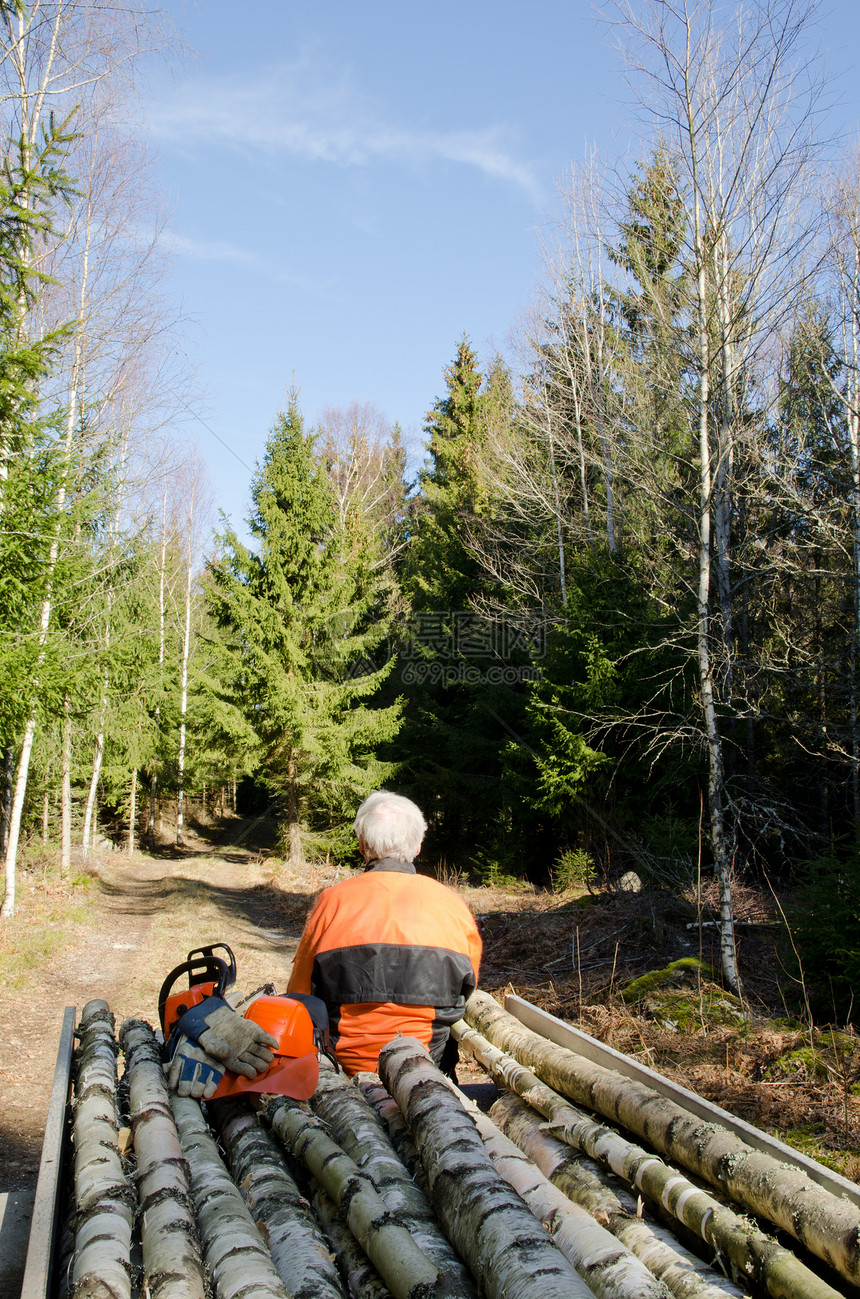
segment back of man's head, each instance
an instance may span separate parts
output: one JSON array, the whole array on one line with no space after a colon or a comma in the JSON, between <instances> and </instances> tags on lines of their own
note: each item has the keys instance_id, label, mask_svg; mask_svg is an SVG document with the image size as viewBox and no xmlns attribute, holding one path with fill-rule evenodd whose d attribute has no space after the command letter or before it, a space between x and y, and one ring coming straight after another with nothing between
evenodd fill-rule
<instances>
[{"instance_id":1,"label":"back of man's head","mask_svg":"<svg viewBox=\"0 0 860 1299\"><path fill-rule=\"evenodd\" d=\"M427 826L420 809L407 798L383 789L371 794L359 807L354 824L355 833L363 845L366 856L376 859L391 857L408 862L412 861L419 852Z\"/></svg>"}]
</instances>

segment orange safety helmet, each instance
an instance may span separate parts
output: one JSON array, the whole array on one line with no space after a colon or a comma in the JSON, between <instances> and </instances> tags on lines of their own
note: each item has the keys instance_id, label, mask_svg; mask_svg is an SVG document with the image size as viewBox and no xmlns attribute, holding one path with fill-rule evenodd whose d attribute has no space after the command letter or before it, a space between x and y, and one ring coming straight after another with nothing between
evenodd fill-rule
<instances>
[{"instance_id":1,"label":"orange safety helmet","mask_svg":"<svg viewBox=\"0 0 860 1299\"><path fill-rule=\"evenodd\" d=\"M303 1001L290 997L263 994L255 998L244 1011L244 1017L254 1022L278 1040L273 1062L266 1071L250 1079L228 1070L211 1099L252 1093L269 1093L288 1096L301 1101L308 1100L316 1088L319 1075L318 1052L318 1037L310 1011Z\"/></svg>"}]
</instances>

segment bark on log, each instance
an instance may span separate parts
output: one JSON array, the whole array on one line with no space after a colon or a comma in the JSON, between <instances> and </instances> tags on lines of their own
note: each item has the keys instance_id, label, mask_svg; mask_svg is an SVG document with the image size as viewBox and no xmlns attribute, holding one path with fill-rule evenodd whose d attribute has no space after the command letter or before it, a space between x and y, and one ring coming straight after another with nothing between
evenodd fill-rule
<instances>
[{"instance_id":1,"label":"bark on log","mask_svg":"<svg viewBox=\"0 0 860 1299\"><path fill-rule=\"evenodd\" d=\"M136 1197L125 1172L117 1141L116 1063L118 1050L114 1034L114 1018L106 1002L92 999L84 1008L78 1028L77 1078L72 1139L75 1147L74 1174L76 1207L75 1226L75 1250L71 1289L72 1299L128 1299L131 1293L131 1237Z\"/></svg>"},{"instance_id":2,"label":"bark on log","mask_svg":"<svg viewBox=\"0 0 860 1299\"><path fill-rule=\"evenodd\" d=\"M463 1096L464 1107L473 1119L483 1143L495 1166L545 1228L593 1293L603 1299L670 1299L670 1292L642 1263L587 1211L569 1200L494 1123ZM697 1299L726 1299L723 1293L698 1296Z\"/></svg>"},{"instance_id":3,"label":"bark on log","mask_svg":"<svg viewBox=\"0 0 860 1299\"><path fill-rule=\"evenodd\" d=\"M224 1101L211 1104L210 1109L226 1152L231 1172L268 1247L277 1272L293 1299L343 1299L346 1294L325 1237L311 1208L285 1165L282 1149L262 1126L247 1104Z\"/></svg>"},{"instance_id":4,"label":"bark on log","mask_svg":"<svg viewBox=\"0 0 860 1299\"><path fill-rule=\"evenodd\" d=\"M314 1179L310 1179L312 1187L311 1200L316 1215L323 1227L335 1253L339 1267L351 1299L392 1299L391 1293L354 1237L342 1220L340 1212L327 1195L324 1190Z\"/></svg>"},{"instance_id":5,"label":"bark on log","mask_svg":"<svg viewBox=\"0 0 860 1299\"><path fill-rule=\"evenodd\" d=\"M382 1122L353 1081L330 1067L321 1066L318 1086L310 1102L312 1109L328 1126L336 1142L371 1180L388 1207L410 1232L415 1242L440 1271L449 1276L464 1294L475 1296L476 1292L469 1272L440 1228L430 1203L399 1157Z\"/></svg>"},{"instance_id":6,"label":"bark on log","mask_svg":"<svg viewBox=\"0 0 860 1299\"><path fill-rule=\"evenodd\" d=\"M413 1038L398 1037L380 1052L380 1077L406 1117L428 1177L433 1199L450 1238L469 1265L485 1299L592 1299L593 1294L524 1204L495 1169L471 1120L443 1076L433 1065L425 1048Z\"/></svg>"},{"instance_id":7,"label":"bark on log","mask_svg":"<svg viewBox=\"0 0 860 1299\"><path fill-rule=\"evenodd\" d=\"M637 1083L550 1042L527 1029L498 1005L493 998L479 990L468 1000L464 1018L469 1025L533 1070L548 1086L637 1134L662 1154L691 1171L752 1212L787 1231L848 1280L860 1285L860 1209L818 1186L800 1170L753 1149L728 1130L702 1121L674 1102Z\"/></svg>"},{"instance_id":8,"label":"bark on log","mask_svg":"<svg viewBox=\"0 0 860 1299\"><path fill-rule=\"evenodd\" d=\"M502 1085L516 1092L551 1123L551 1131L567 1144L591 1156L663 1206L709 1245L715 1256L728 1258L739 1276L762 1287L776 1299L836 1299L838 1293L770 1237L663 1163L654 1153L636 1145L572 1106L523 1066L460 1021L453 1029L461 1045ZM529 1145L526 1152L567 1194L567 1188L557 1180L552 1160L546 1161L537 1146ZM552 1158L562 1162L562 1153L556 1151Z\"/></svg>"},{"instance_id":9,"label":"bark on log","mask_svg":"<svg viewBox=\"0 0 860 1299\"><path fill-rule=\"evenodd\" d=\"M384 1086L377 1074L366 1072L354 1075L354 1082L383 1124L398 1156L424 1194L426 1199L431 1202L430 1186L406 1121L396 1102Z\"/></svg>"},{"instance_id":10,"label":"bark on log","mask_svg":"<svg viewBox=\"0 0 860 1299\"><path fill-rule=\"evenodd\" d=\"M390 1290L395 1299L469 1298L447 1274L442 1273L413 1240L409 1229L391 1212L371 1181L331 1138L321 1120L310 1114L296 1102L283 1096L269 1102L264 1115L277 1136L321 1185L335 1205L343 1209L346 1222Z\"/></svg>"},{"instance_id":11,"label":"bark on log","mask_svg":"<svg viewBox=\"0 0 860 1299\"><path fill-rule=\"evenodd\" d=\"M205 1261L213 1277L218 1299L289 1299L289 1295L278 1275L245 1203L221 1159L197 1100L179 1097L171 1093L170 1100L182 1146L191 1174L191 1192L203 1245Z\"/></svg>"},{"instance_id":12,"label":"bark on log","mask_svg":"<svg viewBox=\"0 0 860 1299\"><path fill-rule=\"evenodd\" d=\"M161 1059L161 1050L150 1025L141 1020L125 1020L120 1029L120 1042L125 1053L130 1112L136 1160L136 1177L145 1291L153 1299L205 1299L205 1281L199 1239L190 1194L189 1175L173 1117Z\"/></svg>"},{"instance_id":13,"label":"bark on log","mask_svg":"<svg viewBox=\"0 0 860 1299\"><path fill-rule=\"evenodd\" d=\"M612 1236L627 1244L646 1269L655 1276L675 1299L750 1299L748 1295L674 1242L670 1244L658 1236L642 1219L616 1212L604 1219ZM499 1099L491 1109L491 1117L512 1140L522 1156L534 1161L545 1172L557 1175L550 1178L552 1186L566 1198L572 1188L571 1199L578 1203L584 1198L591 1202L581 1211L600 1213L606 1196L601 1193L596 1204L584 1190L582 1172L565 1146L541 1130L540 1117L517 1096L508 1093ZM563 1176L571 1170L573 1176Z\"/></svg>"}]
</instances>

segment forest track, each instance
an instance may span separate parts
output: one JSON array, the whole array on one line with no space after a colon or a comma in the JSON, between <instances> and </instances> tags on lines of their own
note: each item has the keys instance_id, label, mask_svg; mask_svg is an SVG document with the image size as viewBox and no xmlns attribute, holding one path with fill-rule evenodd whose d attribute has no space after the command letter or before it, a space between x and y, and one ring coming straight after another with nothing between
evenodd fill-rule
<instances>
[{"instance_id":1,"label":"forest track","mask_svg":"<svg viewBox=\"0 0 860 1299\"><path fill-rule=\"evenodd\" d=\"M228 941L236 954L240 987L247 991L268 981L284 983L311 898L321 882L315 878L289 892L272 884L271 875L256 851L228 844L217 849L193 839L191 848L157 855L106 853L92 861L93 886L87 890L86 921L63 936L58 955L44 960L13 987L0 983L0 1095L0 1192L34 1187L64 1007L76 1005L78 1014L89 999L100 996L110 1004L118 1021L133 1016L157 1022L157 994L164 976L193 948L207 942ZM27 924L28 895L22 890L18 916L5 926Z\"/></svg>"}]
</instances>

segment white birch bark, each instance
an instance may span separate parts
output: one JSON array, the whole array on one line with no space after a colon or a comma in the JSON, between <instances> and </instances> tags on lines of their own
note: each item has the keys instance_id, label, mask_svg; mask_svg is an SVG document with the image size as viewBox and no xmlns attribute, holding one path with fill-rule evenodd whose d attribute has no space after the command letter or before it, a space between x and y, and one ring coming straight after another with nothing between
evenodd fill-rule
<instances>
[{"instance_id":1,"label":"white birch bark","mask_svg":"<svg viewBox=\"0 0 860 1299\"><path fill-rule=\"evenodd\" d=\"M189 1164L191 1193L203 1245L205 1262L212 1275L218 1299L290 1299L241 1194L230 1177L202 1114L199 1102L190 1098L180 1098L171 1092L170 1099L184 1155Z\"/></svg>"},{"instance_id":2,"label":"white birch bark","mask_svg":"<svg viewBox=\"0 0 860 1299\"><path fill-rule=\"evenodd\" d=\"M120 1029L120 1041L126 1057L126 1075L129 1087L129 1113L133 1130L136 1161L136 1177L145 1292L151 1299L204 1299L206 1287L196 1223L190 1197L188 1166L182 1151L171 1108L161 1060L161 1049L150 1026L139 1020L125 1020Z\"/></svg>"},{"instance_id":3,"label":"white birch bark","mask_svg":"<svg viewBox=\"0 0 860 1299\"><path fill-rule=\"evenodd\" d=\"M334 1138L344 1151L371 1180L389 1208L407 1228L420 1248L443 1274L452 1277L463 1294L475 1294L470 1275L448 1240L440 1229L432 1207L397 1154L383 1123L354 1082L322 1063L318 1085L310 1102L312 1109L328 1126Z\"/></svg>"},{"instance_id":4,"label":"white birch bark","mask_svg":"<svg viewBox=\"0 0 860 1299\"><path fill-rule=\"evenodd\" d=\"M314 1211L330 1242L340 1271L344 1279L350 1299L391 1299L391 1291L387 1288L358 1242L341 1220L337 1208L320 1185L311 1179L311 1200Z\"/></svg>"},{"instance_id":5,"label":"white birch bark","mask_svg":"<svg viewBox=\"0 0 860 1299\"><path fill-rule=\"evenodd\" d=\"M411 1129L431 1188L433 1202L450 1239L469 1266L485 1299L548 1299L591 1295L588 1287L524 1204L495 1169L471 1120L441 1073L435 1068L425 1048L414 1039L399 1036L380 1053L380 1078L401 1109Z\"/></svg>"},{"instance_id":6,"label":"white birch bark","mask_svg":"<svg viewBox=\"0 0 860 1299\"><path fill-rule=\"evenodd\" d=\"M267 1245L277 1272L293 1299L344 1299L345 1292L331 1257L329 1246L309 1205L286 1166L281 1149L246 1105L223 1101L211 1106L232 1174Z\"/></svg>"},{"instance_id":7,"label":"white birch bark","mask_svg":"<svg viewBox=\"0 0 860 1299\"><path fill-rule=\"evenodd\" d=\"M135 1194L126 1176L118 1145L116 1046L113 1015L105 1001L93 1000L85 1006L80 1019L73 1129L76 1216L74 1261L71 1289L72 1299L130 1299L132 1270L130 1260Z\"/></svg>"},{"instance_id":8,"label":"white birch bark","mask_svg":"<svg viewBox=\"0 0 860 1299\"><path fill-rule=\"evenodd\" d=\"M535 1073L546 1086L620 1124L649 1142L657 1151L695 1174L747 1209L781 1227L853 1283L860 1277L860 1258L855 1244L860 1238L860 1210L823 1189L799 1170L750 1148L731 1132L703 1122L673 1101L542 1038L522 1026L485 993L477 991L466 1005L466 1024ZM772 1241L738 1227L736 1235L726 1232L739 1256L732 1259L740 1266L752 1265L753 1254L746 1252L748 1241L757 1240L755 1258L776 1274L791 1265L781 1257L770 1263ZM699 1219L704 1230L711 1231L711 1209L690 1197L673 1195L690 1219ZM643 1179L661 1164L652 1153L638 1148L635 1157ZM830 1286L817 1293L808 1268L808 1295L832 1292ZM664 1176L678 1186L685 1181L669 1170ZM525 1097L539 1109L533 1086ZM668 1193L665 1188L653 1196L659 1203ZM458 1029L455 1035L466 1044L467 1036ZM719 1219L718 1206L713 1211L713 1221Z\"/></svg>"},{"instance_id":9,"label":"white birch bark","mask_svg":"<svg viewBox=\"0 0 860 1299\"><path fill-rule=\"evenodd\" d=\"M463 1097L461 1102L474 1121L485 1147L495 1166L522 1199L576 1269L590 1291L603 1299L669 1299L670 1292L640 1261L588 1212L572 1202L548 1180L535 1164L485 1115ZM702 1299L723 1299L725 1292L702 1295Z\"/></svg>"},{"instance_id":10,"label":"white birch bark","mask_svg":"<svg viewBox=\"0 0 860 1299\"><path fill-rule=\"evenodd\" d=\"M442 1273L413 1240L411 1233L388 1208L371 1181L329 1137L322 1122L306 1112L296 1103L285 1098L279 1098L268 1103L266 1118L277 1136L323 1188L334 1204L343 1206L346 1222L395 1299L413 1299L420 1294L469 1297L467 1293Z\"/></svg>"}]
</instances>

